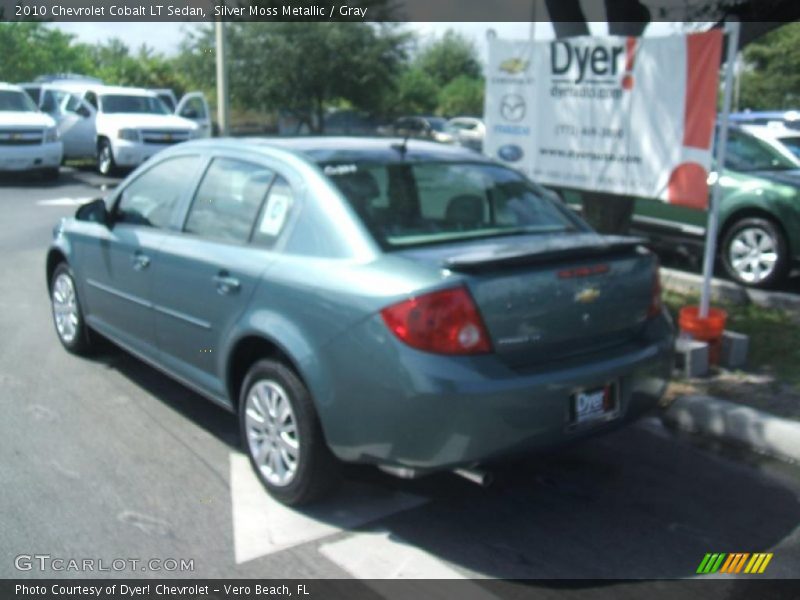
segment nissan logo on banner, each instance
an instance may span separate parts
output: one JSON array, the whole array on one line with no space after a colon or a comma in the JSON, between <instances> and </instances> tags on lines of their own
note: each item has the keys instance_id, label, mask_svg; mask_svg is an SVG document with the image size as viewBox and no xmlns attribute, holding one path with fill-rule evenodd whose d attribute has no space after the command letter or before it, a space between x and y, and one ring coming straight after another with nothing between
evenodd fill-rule
<instances>
[{"instance_id":1,"label":"nissan logo on banner","mask_svg":"<svg viewBox=\"0 0 800 600\"><path fill-rule=\"evenodd\" d=\"M526 111L526 104L523 96L516 94L508 94L502 97L500 105L500 112L502 117L506 120L512 122L519 122L525 117Z\"/></svg>"}]
</instances>

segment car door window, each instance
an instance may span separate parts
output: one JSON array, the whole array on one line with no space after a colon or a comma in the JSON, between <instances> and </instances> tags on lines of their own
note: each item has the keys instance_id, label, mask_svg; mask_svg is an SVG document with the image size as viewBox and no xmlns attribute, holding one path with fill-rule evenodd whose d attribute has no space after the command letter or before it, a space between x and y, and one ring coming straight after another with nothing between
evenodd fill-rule
<instances>
[{"instance_id":1,"label":"car door window","mask_svg":"<svg viewBox=\"0 0 800 600\"><path fill-rule=\"evenodd\" d=\"M115 211L115 222L119 222L159 228L165 228L169 225L174 209L186 188L187 182L191 180L198 165L199 158L192 156L170 158L159 163L141 175L124 189Z\"/></svg>"},{"instance_id":2,"label":"car door window","mask_svg":"<svg viewBox=\"0 0 800 600\"><path fill-rule=\"evenodd\" d=\"M93 92L87 92L85 95L85 101L89 104L96 110L98 109L98 102L97 95Z\"/></svg>"},{"instance_id":3,"label":"car door window","mask_svg":"<svg viewBox=\"0 0 800 600\"><path fill-rule=\"evenodd\" d=\"M179 116L190 119L205 119L207 115L206 114L205 105L200 97L194 97L189 99L181 109Z\"/></svg>"},{"instance_id":4,"label":"car door window","mask_svg":"<svg viewBox=\"0 0 800 600\"><path fill-rule=\"evenodd\" d=\"M248 241L258 214L274 177L274 173L266 167L238 160L223 158L217 158L211 163L202 180L189 212L184 228L186 232L218 240L243 243Z\"/></svg>"}]
</instances>

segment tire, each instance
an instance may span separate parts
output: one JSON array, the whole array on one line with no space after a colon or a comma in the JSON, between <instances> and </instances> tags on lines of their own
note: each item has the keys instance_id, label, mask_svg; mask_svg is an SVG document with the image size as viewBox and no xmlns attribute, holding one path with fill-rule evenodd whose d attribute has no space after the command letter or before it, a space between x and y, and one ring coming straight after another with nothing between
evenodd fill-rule
<instances>
[{"instance_id":1,"label":"tire","mask_svg":"<svg viewBox=\"0 0 800 600\"><path fill-rule=\"evenodd\" d=\"M764 288L772 287L786 277L790 266L788 246L785 236L780 228L773 221L763 218L744 218L735 222L725 232L721 246L722 261L729 276L740 284L751 287Z\"/></svg>"},{"instance_id":2,"label":"tire","mask_svg":"<svg viewBox=\"0 0 800 600\"><path fill-rule=\"evenodd\" d=\"M43 180L48 181L54 181L58 179L60 174L60 171L58 167L52 168L45 169L41 172L41 176Z\"/></svg>"},{"instance_id":3,"label":"tire","mask_svg":"<svg viewBox=\"0 0 800 600\"><path fill-rule=\"evenodd\" d=\"M98 141L97 152L97 157L96 164L97 170L101 175L108 176L113 174L117 169L113 154L113 150L108 139L102 138Z\"/></svg>"},{"instance_id":4,"label":"tire","mask_svg":"<svg viewBox=\"0 0 800 600\"><path fill-rule=\"evenodd\" d=\"M271 496L285 505L294 506L306 505L320 499L330 492L339 479L340 465L327 446L309 391L293 370L278 361L264 359L254 363L245 377L239 401L239 419L242 442L257 476Z\"/></svg>"},{"instance_id":5,"label":"tire","mask_svg":"<svg viewBox=\"0 0 800 600\"><path fill-rule=\"evenodd\" d=\"M85 322L76 287L73 273L67 264L62 262L54 270L50 286L51 308L57 335L59 340L66 350L74 354L81 355L89 354L93 348L93 344L88 327Z\"/></svg>"}]
</instances>

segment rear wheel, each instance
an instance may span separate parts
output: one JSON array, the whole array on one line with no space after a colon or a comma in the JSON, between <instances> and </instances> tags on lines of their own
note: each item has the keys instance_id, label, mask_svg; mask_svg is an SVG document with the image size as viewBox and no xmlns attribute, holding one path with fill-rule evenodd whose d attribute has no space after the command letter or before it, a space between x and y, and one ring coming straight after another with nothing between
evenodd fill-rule
<instances>
[{"instance_id":1,"label":"rear wheel","mask_svg":"<svg viewBox=\"0 0 800 600\"><path fill-rule=\"evenodd\" d=\"M92 349L92 343L89 332L84 320L82 311L77 294L74 277L68 265L62 262L54 271L51 282L51 303L54 322L57 334L62 345L70 352L77 354L88 354Z\"/></svg>"},{"instance_id":2,"label":"rear wheel","mask_svg":"<svg viewBox=\"0 0 800 600\"><path fill-rule=\"evenodd\" d=\"M116 166L111 145L108 139L99 139L97 151L97 169L100 174L105 175L111 175L115 171Z\"/></svg>"},{"instance_id":3,"label":"rear wheel","mask_svg":"<svg viewBox=\"0 0 800 600\"><path fill-rule=\"evenodd\" d=\"M777 225L768 219L760 218L744 218L734 223L725 233L721 247L723 263L729 275L738 282L751 287L770 287L777 283L787 275L789 267L788 247L783 233Z\"/></svg>"},{"instance_id":4,"label":"rear wheel","mask_svg":"<svg viewBox=\"0 0 800 600\"><path fill-rule=\"evenodd\" d=\"M296 374L284 364L273 360L260 360L253 365L245 378L239 402L241 438L255 472L269 493L280 502L293 506L307 504L327 494L338 480L339 464L327 446L308 390Z\"/></svg>"}]
</instances>

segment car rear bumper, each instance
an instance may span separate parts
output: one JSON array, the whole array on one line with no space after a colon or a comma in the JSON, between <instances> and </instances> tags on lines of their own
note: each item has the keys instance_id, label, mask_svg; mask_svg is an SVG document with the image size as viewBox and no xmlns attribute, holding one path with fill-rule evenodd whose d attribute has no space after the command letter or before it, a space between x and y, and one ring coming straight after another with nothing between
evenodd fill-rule
<instances>
[{"instance_id":1,"label":"car rear bumper","mask_svg":"<svg viewBox=\"0 0 800 600\"><path fill-rule=\"evenodd\" d=\"M656 406L666 388L672 367L673 329L666 317L652 322L644 339L604 353L541 366L524 373L510 370L497 356L449 357L418 352L397 341L378 320L368 321L356 332L328 346L323 358L331 367L327 389L313 389L326 438L335 454L342 460L408 467L423 470L438 470L487 461L508 455L559 445L617 427L636 418ZM609 421L585 426L574 425L570 400L576 391L611 384L618 386L616 413Z\"/></svg>"},{"instance_id":2,"label":"car rear bumper","mask_svg":"<svg viewBox=\"0 0 800 600\"><path fill-rule=\"evenodd\" d=\"M53 168L57 168L61 164L63 153L63 146L61 141L43 144L11 146L0 146L0 171L26 171Z\"/></svg>"}]
</instances>

